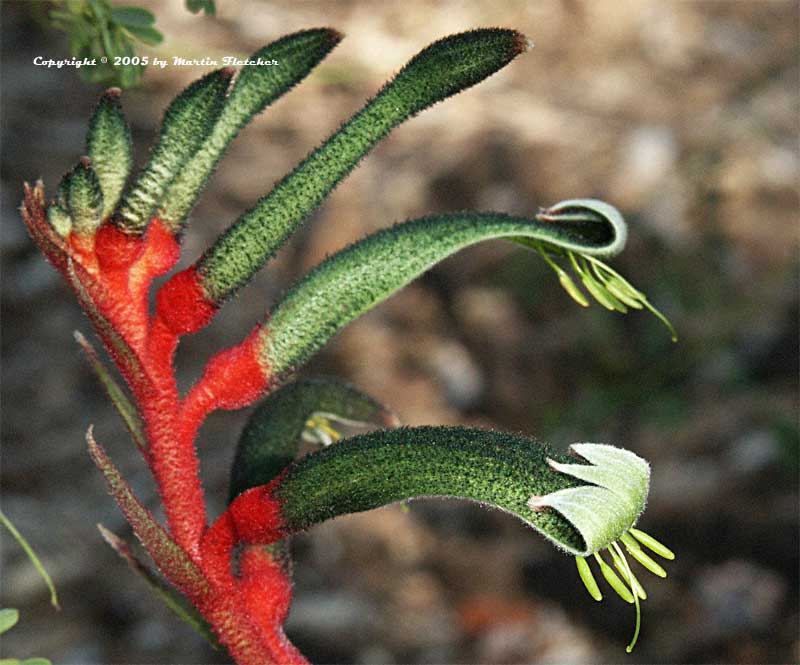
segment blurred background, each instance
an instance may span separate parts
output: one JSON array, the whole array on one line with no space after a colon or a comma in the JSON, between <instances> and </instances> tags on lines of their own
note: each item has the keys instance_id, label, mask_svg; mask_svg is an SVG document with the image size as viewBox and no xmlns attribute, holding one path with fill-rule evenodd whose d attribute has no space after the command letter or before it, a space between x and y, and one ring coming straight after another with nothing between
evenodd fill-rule
<instances>
[{"instance_id":1,"label":"blurred background","mask_svg":"<svg viewBox=\"0 0 800 665\"><path fill-rule=\"evenodd\" d=\"M218 0L218 18L194 16L178 1L136 0L155 14L166 41L145 53L188 58L243 56L289 31L330 24L347 38L309 78L241 133L208 188L185 238L183 266L190 262L232 221L352 113L416 52L443 35L479 26L513 27L526 33L537 46L491 79L409 121L385 140L335 192L249 289L225 307L215 324L180 347L178 361L184 386L196 378L210 352L240 340L285 287L323 257L366 233L413 216L469 208L526 214L568 197L601 197L620 208L630 223L629 247L613 264L669 316L681 334L679 344L648 314L619 315L573 304L539 257L499 241L480 245L451 258L348 328L303 371L343 376L394 408L408 424L463 424L527 432L562 449L576 441L608 442L630 448L653 463L652 492L641 526L678 552L666 580L647 579L642 635L633 655L623 653L634 625L633 609L614 597L594 604L578 580L574 563L507 515L452 501L425 501L338 519L295 539L296 595L287 632L311 660L320 663L785 663L798 661L798 5L794 2L405 1L398 3ZM146 504L156 510L154 485L118 417L81 358L70 333L90 329L73 298L27 237L17 211L23 181L43 177L50 194L84 149L86 122L101 91L71 71L33 67L33 56L66 57L66 38L35 21L37 2L2 3L2 508L37 549L60 589L63 610L54 612L32 567L4 533L2 605L21 608L21 623L4 637L4 656L48 656L55 663L217 663L222 658L173 617L100 539L96 522L128 537L131 533L85 451L84 433L89 423ZM142 87L122 94L141 165L168 101L205 68L147 69ZM233 448L247 412L215 414L201 431L202 470L213 515L223 509Z\"/></svg>"}]
</instances>

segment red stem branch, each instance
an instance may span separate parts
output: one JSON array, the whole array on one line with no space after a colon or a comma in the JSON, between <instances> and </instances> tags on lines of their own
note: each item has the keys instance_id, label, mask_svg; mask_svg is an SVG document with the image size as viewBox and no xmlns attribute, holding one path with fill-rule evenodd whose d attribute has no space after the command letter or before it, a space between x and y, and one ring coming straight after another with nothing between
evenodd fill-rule
<instances>
[{"instance_id":1,"label":"red stem branch","mask_svg":"<svg viewBox=\"0 0 800 665\"><path fill-rule=\"evenodd\" d=\"M147 458L165 508L171 540L189 555L209 583L203 590L181 578L180 568L170 567L169 556L151 543L147 550L171 582L184 592L209 622L233 658L242 665L301 664L308 663L286 637L282 628L291 596L290 580L268 553L257 547L244 550L238 578L233 572L234 548L241 539L272 537L279 532L280 510L268 492L254 492L249 502L237 500L237 510L227 511L209 530L195 442L201 424L212 410L239 408L257 399L269 387L268 372L259 359L256 329L242 344L214 355L201 378L182 401L179 396L173 363L180 336L204 328L218 309L206 300L192 269L177 274L158 292L155 315L149 315L148 292L154 278L169 271L178 260L179 244L158 219L152 220L144 237L129 237L108 222L95 235L59 237L46 221L44 191L39 183L33 188L26 185L23 215L33 238L48 258L71 283L101 339L130 387L145 424ZM137 503L122 479L113 473L112 494L129 493L127 508ZM257 534L237 522L247 519L247 510L259 512ZM109 479L110 463L95 444L94 454Z\"/></svg>"},{"instance_id":2,"label":"red stem branch","mask_svg":"<svg viewBox=\"0 0 800 665\"><path fill-rule=\"evenodd\" d=\"M156 317L148 330L147 363L155 375L155 389L150 393L136 395L142 411L151 458L151 467L162 499L170 530L177 543L188 552L193 559L199 560L199 544L207 525L205 503L199 471L200 467L195 442L200 423L190 427L185 426L179 417L180 401L172 367L173 358L179 338Z\"/></svg>"}]
</instances>

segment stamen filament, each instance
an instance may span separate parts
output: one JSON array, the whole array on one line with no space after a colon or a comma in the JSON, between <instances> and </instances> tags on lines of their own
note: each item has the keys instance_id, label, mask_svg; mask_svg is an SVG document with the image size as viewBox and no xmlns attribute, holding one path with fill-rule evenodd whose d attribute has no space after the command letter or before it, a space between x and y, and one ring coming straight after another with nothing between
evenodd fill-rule
<instances>
[{"instance_id":1,"label":"stamen filament","mask_svg":"<svg viewBox=\"0 0 800 665\"><path fill-rule=\"evenodd\" d=\"M587 561L585 558L577 556L575 559L579 575L590 595L597 601L602 601L603 597L601 593Z\"/></svg>"},{"instance_id":2,"label":"stamen filament","mask_svg":"<svg viewBox=\"0 0 800 665\"><path fill-rule=\"evenodd\" d=\"M574 282L564 270L553 261L541 243L536 243L537 250L548 265L555 271L558 276L559 281L562 287L577 303L584 307L589 307L589 302Z\"/></svg>"},{"instance_id":3,"label":"stamen filament","mask_svg":"<svg viewBox=\"0 0 800 665\"><path fill-rule=\"evenodd\" d=\"M641 623L641 610L638 596L634 594L634 600L636 611L636 621L634 634L630 643L626 648L626 653L631 653L638 639ZM630 581L633 579L633 575L627 562L627 560L616 542L612 542L611 545L617 552L623 563Z\"/></svg>"},{"instance_id":4,"label":"stamen filament","mask_svg":"<svg viewBox=\"0 0 800 665\"><path fill-rule=\"evenodd\" d=\"M671 342L678 342L678 337L677 332L669 320L645 298L642 302L644 306L664 324L668 329L671 335Z\"/></svg>"},{"instance_id":5,"label":"stamen filament","mask_svg":"<svg viewBox=\"0 0 800 665\"><path fill-rule=\"evenodd\" d=\"M601 572L606 580L622 599L629 603L638 602L630 591L612 569L602 558L596 551L594 556L600 567Z\"/></svg>"},{"instance_id":6,"label":"stamen filament","mask_svg":"<svg viewBox=\"0 0 800 665\"><path fill-rule=\"evenodd\" d=\"M639 549L628 548L629 553L641 564L651 572L660 577L665 578L667 575L666 571L657 563L646 554L643 550Z\"/></svg>"},{"instance_id":7,"label":"stamen filament","mask_svg":"<svg viewBox=\"0 0 800 665\"><path fill-rule=\"evenodd\" d=\"M631 584L633 591L638 595L641 600L646 600L647 596L646 592L636 576L632 575ZM609 547L608 550L612 557L614 565L623 576L627 576L627 572L621 558L617 555L615 550Z\"/></svg>"},{"instance_id":8,"label":"stamen filament","mask_svg":"<svg viewBox=\"0 0 800 665\"><path fill-rule=\"evenodd\" d=\"M632 536L641 543L660 556L668 560L675 560L675 554L668 548L648 534L638 529L631 527L628 532Z\"/></svg>"}]
</instances>

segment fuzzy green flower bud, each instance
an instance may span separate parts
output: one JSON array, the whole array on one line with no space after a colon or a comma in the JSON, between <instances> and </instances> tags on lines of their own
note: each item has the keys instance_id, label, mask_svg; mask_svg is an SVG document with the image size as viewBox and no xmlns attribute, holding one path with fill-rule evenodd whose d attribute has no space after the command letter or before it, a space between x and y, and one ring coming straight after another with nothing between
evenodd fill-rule
<instances>
[{"instance_id":1,"label":"fuzzy green flower bud","mask_svg":"<svg viewBox=\"0 0 800 665\"><path fill-rule=\"evenodd\" d=\"M102 214L104 219L113 212L119 200L133 165L133 149L130 130L122 112L119 98L121 94L119 88L109 88L101 98L89 123L87 138L87 153L97 174L101 187L104 202Z\"/></svg>"},{"instance_id":2,"label":"fuzzy green flower bud","mask_svg":"<svg viewBox=\"0 0 800 665\"><path fill-rule=\"evenodd\" d=\"M75 233L86 235L93 235L102 223L103 199L100 182L94 170L88 157L83 157L76 167L64 177L66 201Z\"/></svg>"},{"instance_id":3,"label":"fuzzy green flower bud","mask_svg":"<svg viewBox=\"0 0 800 665\"><path fill-rule=\"evenodd\" d=\"M158 141L153 148L148 162L122 201L115 220L121 229L132 235L142 234L168 186L178 175L179 171L199 149L212 129L222 107L233 70L221 69L211 73L187 87L172 103L165 112Z\"/></svg>"}]
</instances>

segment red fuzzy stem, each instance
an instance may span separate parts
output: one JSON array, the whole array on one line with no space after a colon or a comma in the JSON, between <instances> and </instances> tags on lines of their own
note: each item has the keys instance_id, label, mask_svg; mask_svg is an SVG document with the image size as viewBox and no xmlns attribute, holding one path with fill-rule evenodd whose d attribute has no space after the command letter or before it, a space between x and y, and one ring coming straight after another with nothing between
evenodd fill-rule
<instances>
[{"instance_id":1,"label":"red fuzzy stem","mask_svg":"<svg viewBox=\"0 0 800 665\"><path fill-rule=\"evenodd\" d=\"M279 476L268 485L254 488L240 494L206 532L201 545L201 555L204 569L211 579L220 584L228 583L232 579L231 562L234 548L240 543L264 545L274 543L283 536L283 525L280 502L272 496L273 490L281 480Z\"/></svg>"},{"instance_id":2,"label":"red fuzzy stem","mask_svg":"<svg viewBox=\"0 0 800 665\"><path fill-rule=\"evenodd\" d=\"M275 562L271 555L260 546L250 546L243 550L240 557L240 578L238 582L239 592L243 597L252 620L257 623L265 640L273 652L282 654L280 663L304 663L308 662L296 648L288 640L281 627L287 616L291 599L291 583L279 563Z\"/></svg>"},{"instance_id":3,"label":"red fuzzy stem","mask_svg":"<svg viewBox=\"0 0 800 665\"><path fill-rule=\"evenodd\" d=\"M156 309L157 315L176 335L186 335L197 331L209 324L217 310L217 306L206 298L194 268L190 268L176 274L162 286L157 295L156 302Z\"/></svg>"},{"instance_id":4,"label":"red fuzzy stem","mask_svg":"<svg viewBox=\"0 0 800 665\"><path fill-rule=\"evenodd\" d=\"M207 524L204 499L199 473L199 462L194 445L198 427L188 429L180 427L178 416L180 402L172 364L179 337L157 316L150 320L148 314L147 292L154 278L170 269L178 261L179 247L175 239L164 227L159 219L153 218L146 233L137 250L125 234L113 228L100 238L98 252L106 268L105 276L110 285L119 288L123 284L131 312L128 321L117 319L123 325L129 321L137 333L138 351L153 381L147 390L133 388L144 419L152 470L161 495L171 532L177 543L194 558L198 557L199 542ZM120 256L113 260L102 254L119 250Z\"/></svg>"},{"instance_id":5,"label":"red fuzzy stem","mask_svg":"<svg viewBox=\"0 0 800 665\"><path fill-rule=\"evenodd\" d=\"M240 345L217 354L209 363L203 376L181 403L172 364L180 336L203 328L213 317L218 307L207 300L192 268L177 274L158 292L155 316L149 317L148 290L154 278L168 271L178 261L179 245L157 217L152 220L144 237L127 236L108 222L93 235L69 234L62 239L47 222L43 186L26 186L23 214L31 235L50 260L70 282L105 345L132 390L144 422L147 441L147 458L160 492L167 517L170 535L142 508L99 447L90 439L90 446L121 506L161 570L187 595L214 628L221 641L240 665L307 662L284 634L281 626L289 607L291 583L278 564L258 547L245 549L241 561L241 578L235 578L232 568L234 549L239 542L272 542L281 536L280 504L271 496L271 487L256 488L241 495L209 530L194 441L205 417L216 408L238 408L255 400L268 388L268 372L259 359L256 330ZM185 578L184 572L196 564L195 577Z\"/></svg>"},{"instance_id":6,"label":"red fuzzy stem","mask_svg":"<svg viewBox=\"0 0 800 665\"><path fill-rule=\"evenodd\" d=\"M238 582L239 590L244 596L252 617L260 623L264 632L268 633L276 626L282 625L289 611L292 587L289 579L283 568L263 546L251 545L244 548L240 554L239 563L240 576ZM270 589L270 594L263 593L263 589Z\"/></svg>"},{"instance_id":7,"label":"red fuzzy stem","mask_svg":"<svg viewBox=\"0 0 800 665\"><path fill-rule=\"evenodd\" d=\"M199 474L199 462L194 443L198 427L184 427L178 416L179 398L172 371L172 361L177 344L177 337L156 318L150 329L148 348L148 360L157 377L156 389L150 394L137 394L145 423L152 463L152 470L160 491L169 525L174 538L193 558L197 559L199 543L207 524L204 497Z\"/></svg>"},{"instance_id":8,"label":"red fuzzy stem","mask_svg":"<svg viewBox=\"0 0 800 665\"><path fill-rule=\"evenodd\" d=\"M133 298L137 300L141 299L146 302L149 288L154 278L168 272L178 262L180 255L180 247L176 239L164 226L158 218L153 218L144 237L144 246L142 251L130 268L129 287Z\"/></svg>"},{"instance_id":9,"label":"red fuzzy stem","mask_svg":"<svg viewBox=\"0 0 800 665\"><path fill-rule=\"evenodd\" d=\"M286 574L270 555L259 547L244 548L240 561L240 579L235 580L232 570L233 553L236 546L243 542L271 543L279 539L282 533L282 522L279 502L272 497L272 488L277 485L277 480L268 486L254 488L240 495L207 531L201 546L203 568L212 584L221 587L234 583L237 595L243 600L250 618L257 626L262 639L268 647L275 663L304 664L308 662L284 634L281 625L288 611L291 597L291 584Z\"/></svg>"},{"instance_id":10,"label":"red fuzzy stem","mask_svg":"<svg viewBox=\"0 0 800 665\"><path fill-rule=\"evenodd\" d=\"M234 547L240 543L265 545L273 543L285 536L280 501L273 496L274 490L282 480L280 475L267 485L252 488L240 494L206 532L201 547L203 565L223 579L229 574L231 557Z\"/></svg>"},{"instance_id":11,"label":"red fuzzy stem","mask_svg":"<svg viewBox=\"0 0 800 665\"><path fill-rule=\"evenodd\" d=\"M242 617L242 611L237 606L239 601L235 596L218 596L212 604L197 607L214 628L221 642L238 665L268 665L273 662L280 665L281 661L273 657L268 648L258 636L257 629L247 617ZM250 625L241 631L242 618Z\"/></svg>"},{"instance_id":12,"label":"red fuzzy stem","mask_svg":"<svg viewBox=\"0 0 800 665\"><path fill-rule=\"evenodd\" d=\"M95 239L95 250L100 268L104 271L118 271L127 269L140 255L143 247L142 238L138 236L132 236L124 233L115 224L105 223L97 232Z\"/></svg>"},{"instance_id":13,"label":"red fuzzy stem","mask_svg":"<svg viewBox=\"0 0 800 665\"><path fill-rule=\"evenodd\" d=\"M191 389L184 400L180 418L189 426L199 426L209 413L217 409L237 409L248 405L263 395L269 386L269 375L268 370L259 357L259 335L260 327L256 327L242 343L232 348L221 351L208 362L204 375Z\"/></svg>"}]
</instances>

